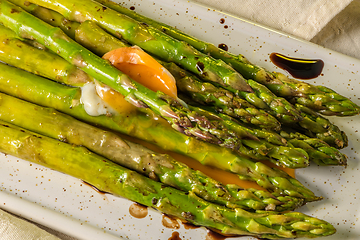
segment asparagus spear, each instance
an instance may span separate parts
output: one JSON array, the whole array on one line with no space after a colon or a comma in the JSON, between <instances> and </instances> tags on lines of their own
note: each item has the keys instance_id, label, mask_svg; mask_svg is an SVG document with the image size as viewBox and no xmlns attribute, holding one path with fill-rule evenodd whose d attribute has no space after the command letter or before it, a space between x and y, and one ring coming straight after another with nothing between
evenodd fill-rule
<instances>
[{"instance_id":1,"label":"asparagus spear","mask_svg":"<svg viewBox=\"0 0 360 240\"><path fill-rule=\"evenodd\" d=\"M57 141L41 135L26 131L8 123L1 123L0 128L0 151L34 162L81 179L102 191L111 193L117 196L121 196L159 210L164 213L183 219L194 224L217 229L226 234L249 235L268 238L299 237L317 237L331 235L336 231L332 225L324 221L299 213L287 213L281 214L263 211L251 213L241 209L232 210L204 201L191 192L187 194L170 187L166 187L162 184L111 162L104 158L90 152L86 149Z\"/></svg>"},{"instance_id":2,"label":"asparagus spear","mask_svg":"<svg viewBox=\"0 0 360 240\"><path fill-rule=\"evenodd\" d=\"M287 99L291 102L301 104L324 115L351 116L356 115L360 113L360 107L349 99L324 86L317 86L298 80L289 78L283 74L276 72L270 72L258 66L248 63L244 65L244 71L237 70L247 78L250 78L266 86L274 93ZM245 72L249 72L246 77Z\"/></svg>"},{"instance_id":3,"label":"asparagus spear","mask_svg":"<svg viewBox=\"0 0 360 240\"><path fill-rule=\"evenodd\" d=\"M120 92L124 96L126 100L138 107L148 107L168 121L172 127L185 134L222 146L232 148L236 148L241 145L240 136L226 129L221 122L216 122L216 125L212 124L209 120L191 111L178 100L171 98L160 92L154 92L134 81L104 60L100 58L71 39L58 28L54 28L20 8L6 1L0 1L1 10L0 21L15 32L21 37L36 39L39 42L71 63L83 70L97 80Z\"/></svg>"},{"instance_id":4,"label":"asparagus spear","mask_svg":"<svg viewBox=\"0 0 360 240\"><path fill-rule=\"evenodd\" d=\"M298 181L279 169L271 168L260 162L254 162L230 150L192 138L172 129L167 123L160 119L152 116L150 112L146 113L142 112L134 113L118 113L110 116L104 115L95 117L87 114L80 102L81 90L78 88L73 88L50 81L40 77L9 66L4 64L0 64L0 91L40 105L54 108L60 111L87 122L101 126L133 136L153 143L164 149L184 154L195 159L203 164L215 167L238 174L240 179L254 181L261 186L277 195L289 196L303 198L307 201L314 201L322 199L314 195L310 190L306 188Z\"/></svg>"},{"instance_id":5,"label":"asparagus spear","mask_svg":"<svg viewBox=\"0 0 360 240\"><path fill-rule=\"evenodd\" d=\"M287 146L291 146L296 148L297 150L301 150L305 151L308 156L309 160L318 164L319 165L346 165L347 157L338 150L328 144L322 140L317 138L311 138L298 132L294 132L294 130L285 128L280 131L280 135L287 140ZM274 151L280 151L275 154L279 154L279 160L282 155L284 159L280 160L285 162L290 160L286 160L289 148L284 148L281 146L272 149ZM223 114L218 114L218 116L222 117L225 122L231 117ZM268 137L274 134L265 130L262 130ZM246 145L250 142L244 139L243 144ZM269 153L270 157L273 153ZM278 164L274 160L273 163ZM252 129L255 131L258 129ZM231 126L234 127L234 125Z\"/></svg>"},{"instance_id":6,"label":"asparagus spear","mask_svg":"<svg viewBox=\"0 0 360 240\"><path fill-rule=\"evenodd\" d=\"M165 24L157 22L151 19L136 13L109 0L96 0L104 5L130 17L138 21L143 22L162 31L176 39L186 42L200 51L209 54L217 59L221 59L230 65L247 79L252 79L268 87L274 93L279 96L287 98L289 100L294 101L320 113L327 115L349 116L359 114L360 107L347 98L324 86L315 86L295 79L291 79L280 73L274 72L270 72L259 66L252 64L242 55L236 55L218 48L212 44L207 43L188 35L181 31L175 28Z\"/></svg>"},{"instance_id":7,"label":"asparagus spear","mask_svg":"<svg viewBox=\"0 0 360 240\"><path fill-rule=\"evenodd\" d=\"M83 146L93 152L125 167L158 181L186 192L192 191L199 197L207 201L213 202L231 208L237 208L261 210L270 209L278 211L291 210L301 205L302 201L295 198L288 199L293 202L284 204L273 196L264 194L263 191L249 191L235 187L230 188L210 178L198 171L193 170L185 165L176 161L166 154L158 154L142 146L120 138L119 136L111 132L99 129L95 127L79 121L67 115L58 112L50 108L46 108L0 93L1 102L0 109L0 120L10 123L37 133L49 137L71 144Z\"/></svg>"}]
</instances>

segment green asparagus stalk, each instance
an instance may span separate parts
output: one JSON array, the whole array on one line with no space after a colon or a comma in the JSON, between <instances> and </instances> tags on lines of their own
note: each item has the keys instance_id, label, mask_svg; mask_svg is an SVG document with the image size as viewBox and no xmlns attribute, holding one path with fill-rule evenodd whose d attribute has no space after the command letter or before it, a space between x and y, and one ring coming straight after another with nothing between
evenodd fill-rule
<instances>
[{"instance_id":1,"label":"green asparagus stalk","mask_svg":"<svg viewBox=\"0 0 360 240\"><path fill-rule=\"evenodd\" d=\"M336 231L332 225L324 221L299 213L294 212L281 214L263 211L251 213L241 209L232 210L204 201L191 192L188 194L170 187L166 187L162 184L145 177L135 172L119 166L98 155L91 153L87 149L60 142L47 137L20 129L13 125L4 122L0 127L0 151L31 161L78 178L94 186L99 190L130 199L146 206L152 207L166 214L183 219L193 224L217 229L226 234L245 235L277 239L275 238L317 237L331 235Z\"/></svg>"},{"instance_id":2,"label":"green asparagus stalk","mask_svg":"<svg viewBox=\"0 0 360 240\"><path fill-rule=\"evenodd\" d=\"M15 32L21 37L35 39L42 44L68 61L81 69L97 80L120 92L124 96L126 100L138 107L148 107L168 121L172 127L185 134L196 137L205 141L229 148L236 148L241 145L240 136L228 130L219 122L215 125L205 118L191 111L178 100L171 98L160 92L154 92L134 81L114 67L109 64L106 60L100 58L71 39L58 28L54 28L15 5L5 1L0 1L1 10L0 21Z\"/></svg>"},{"instance_id":3,"label":"green asparagus stalk","mask_svg":"<svg viewBox=\"0 0 360 240\"><path fill-rule=\"evenodd\" d=\"M0 105L0 120L10 123L45 136L53 138L71 144L85 147L91 151L112 161L155 180L186 192L192 191L199 197L207 201L232 208L238 208L258 210L270 209L278 211L292 210L301 205L302 203L301 199L293 198L289 199L290 203L284 203L280 201L273 196L260 191L249 191L239 188L238 186L230 188L212 179L198 171L193 170L185 165L176 161L168 155L156 153L142 146L120 138L117 134L103 130L79 121L69 116L56 111L50 108L46 108L0 93L1 104Z\"/></svg>"},{"instance_id":4,"label":"green asparagus stalk","mask_svg":"<svg viewBox=\"0 0 360 240\"><path fill-rule=\"evenodd\" d=\"M310 190L306 188L298 181L279 169L271 168L260 162L254 162L240 155L235 153L229 149L220 147L185 135L172 129L166 122L158 118L154 117L149 113L140 112L134 113L119 113L111 115L90 116L85 111L83 106L80 102L81 89L74 88L59 84L24 71L4 64L0 64L0 91L46 107L51 107L68 114L78 119L151 142L157 145L163 149L169 150L183 154L195 159L204 165L211 166L238 174L240 179L253 181L277 195L304 198L306 202L320 200L321 198L314 195Z\"/></svg>"},{"instance_id":5,"label":"green asparagus stalk","mask_svg":"<svg viewBox=\"0 0 360 240\"><path fill-rule=\"evenodd\" d=\"M95 0L105 5L140 22L143 22L158 29L174 38L188 43L195 48L204 53L209 54L215 58L222 60L230 65L247 79L252 79L268 87L274 93L278 96L286 98L291 101L294 101L322 114L327 115L349 116L359 114L360 107L345 97L338 94L334 91L323 86L315 86L295 79L291 79L280 73L274 72L270 72L259 66L252 64L242 55L236 55L218 48L212 44L200 40L188 35L177 29L166 24L160 23L148 18L108 0Z\"/></svg>"},{"instance_id":6,"label":"green asparagus stalk","mask_svg":"<svg viewBox=\"0 0 360 240\"><path fill-rule=\"evenodd\" d=\"M248 63L244 63L244 71L237 70L244 75L244 77L253 79L258 82L268 87L276 95L287 99L291 102L301 104L324 115L349 116L360 114L360 107L349 99L324 86L316 86L306 82L288 78L288 77L283 74L276 72L270 72L258 66ZM244 72L248 72L247 76Z\"/></svg>"},{"instance_id":7,"label":"green asparagus stalk","mask_svg":"<svg viewBox=\"0 0 360 240\"><path fill-rule=\"evenodd\" d=\"M240 62L248 62L246 58L242 54L236 55L219 48L212 44L202 41L179 30L173 27L146 17L124 7L119 4L109 0L95 0L98 2L125 15L126 15L140 22L143 22L156 28L174 38L188 43L200 51L204 53L209 54L215 58L221 59L227 63L232 66L236 66Z\"/></svg>"}]
</instances>

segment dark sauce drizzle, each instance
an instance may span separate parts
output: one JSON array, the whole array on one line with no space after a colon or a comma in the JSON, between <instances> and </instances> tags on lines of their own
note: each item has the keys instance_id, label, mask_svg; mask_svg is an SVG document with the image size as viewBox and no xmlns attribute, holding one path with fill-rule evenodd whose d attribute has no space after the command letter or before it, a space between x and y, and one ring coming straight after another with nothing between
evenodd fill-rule
<instances>
[{"instance_id":1,"label":"dark sauce drizzle","mask_svg":"<svg viewBox=\"0 0 360 240\"><path fill-rule=\"evenodd\" d=\"M270 60L278 67L285 70L294 77L297 78L305 80L308 79L312 79L318 77L321 73L323 69L324 65L324 62L320 59L308 59L294 58L290 57L277 53L271 53L270 56Z\"/></svg>"},{"instance_id":2,"label":"dark sauce drizzle","mask_svg":"<svg viewBox=\"0 0 360 240\"><path fill-rule=\"evenodd\" d=\"M172 233L172 236L167 240L181 240L179 233L175 231L175 232Z\"/></svg>"},{"instance_id":3,"label":"dark sauce drizzle","mask_svg":"<svg viewBox=\"0 0 360 240\"><path fill-rule=\"evenodd\" d=\"M226 44L222 43L221 42L218 46L218 48L219 48L225 51L228 51L228 46Z\"/></svg>"}]
</instances>

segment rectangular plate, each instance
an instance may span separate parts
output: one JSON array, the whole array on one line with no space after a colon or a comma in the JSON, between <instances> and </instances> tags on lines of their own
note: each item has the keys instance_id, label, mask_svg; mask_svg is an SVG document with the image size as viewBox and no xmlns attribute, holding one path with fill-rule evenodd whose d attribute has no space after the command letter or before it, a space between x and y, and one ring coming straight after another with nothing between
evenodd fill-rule
<instances>
[{"instance_id":1,"label":"rectangular plate","mask_svg":"<svg viewBox=\"0 0 360 240\"><path fill-rule=\"evenodd\" d=\"M2 208L57 230L82 239L168 239L177 231L181 239L205 239L207 234L206 230L202 228L194 229L186 229L182 224L178 230L170 229L162 226L162 216L159 212L149 209L149 214L144 219L137 219L131 216L128 209L132 203L128 200L97 192L93 188L74 178L29 162L9 156L1 155L0 179L0 204ZM289 56L305 58L321 58L325 63L323 76L309 82L327 86L352 99L355 103L360 104L360 75L358 71L360 64L359 60L351 58L316 45L295 38L242 19L237 18L212 9L182 0L173 1L167 0L150 1L146 0L132 0L123 3L128 7L135 6L135 11L160 21L167 23L199 38L217 45L223 43L229 46L229 51L243 54L252 62L271 70L282 71L276 68L269 60L269 53L278 52ZM329 221L338 229L336 234L322 239L326 240L349 239L357 239L360 234L360 228L355 228L360 216L359 165L359 144L360 134L358 130L360 123L360 117L330 118L349 136L349 146L341 151L349 157L347 168L341 167L318 167L314 165L308 168L296 171L298 179L317 194L323 196L324 200L304 206L298 211ZM220 19L225 19L224 23L220 24ZM242 240L251 238L238 238Z\"/></svg>"}]
</instances>

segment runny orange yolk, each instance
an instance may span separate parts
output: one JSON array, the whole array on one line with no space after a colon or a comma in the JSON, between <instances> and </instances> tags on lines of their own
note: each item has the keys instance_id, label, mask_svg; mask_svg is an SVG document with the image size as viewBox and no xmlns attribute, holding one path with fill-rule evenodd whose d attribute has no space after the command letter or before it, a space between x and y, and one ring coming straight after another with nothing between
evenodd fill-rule
<instances>
[{"instance_id":1,"label":"runny orange yolk","mask_svg":"<svg viewBox=\"0 0 360 240\"><path fill-rule=\"evenodd\" d=\"M165 68L149 55L139 48L137 47L125 47L113 50L105 54L103 58L107 60L114 66L127 75L135 81L154 91L160 91L177 99L177 91L175 79ZM134 111L137 107L126 101L123 95L108 87L99 83L96 83L96 90L99 97L112 107L115 111L128 112Z\"/></svg>"},{"instance_id":2,"label":"runny orange yolk","mask_svg":"<svg viewBox=\"0 0 360 240\"><path fill-rule=\"evenodd\" d=\"M109 60L111 64L137 82L154 91L160 91L172 97L177 98L176 82L173 76L160 64L153 58L141 49L137 47L126 47L122 48L119 48L109 52L104 55L103 58Z\"/></svg>"},{"instance_id":3,"label":"runny orange yolk","mask_svg":"<svg viewBox=\"0 0 360 240\"><path fill-rule=\"evenodd\" d=\"M109 87L98 82L96 82L96 92L99 97L109 105L117 112L128 113L132 112L136 110L136 107L130 103L126 101L124 96L118 92Z\"/></svg>"},{"instance_id":4,"label":"runny orange yolk","mask_svg":"<svg viewBox=\"0 0 360 240\"><path fill-rule=\"evenodd\" d=\"M176 84L175 80L171 74L155 60L149 55L137 47L128 47L124 48L120 48L109 52L104 55L103 58L109 60L111 64L134 80L142 84L153 91L159 90L166 94L176 98L177 94ZM205 174L225 184L236 184L244 188L252 188L263 189L255 183L240 180L237 175L221 170L205 166L192 159L173 152L165 151L149 143L134 138L123 136L132 141L137 142L155 151L168 154L177 160L186 164L193 169L199 170ZM131 111L137 108L127 102L121 94L105 86L97 84L97 94L116 111ZM294 170L286 168L280 168L289 174L294 177ZM270 163L265 163L272 167L277 167Z\"/></svg>"}]
</instances>

